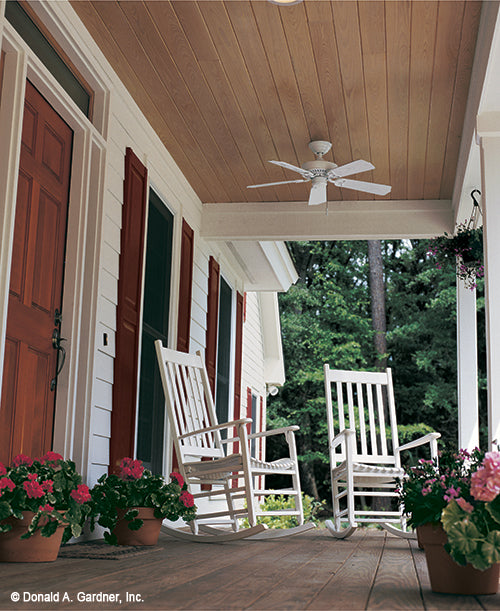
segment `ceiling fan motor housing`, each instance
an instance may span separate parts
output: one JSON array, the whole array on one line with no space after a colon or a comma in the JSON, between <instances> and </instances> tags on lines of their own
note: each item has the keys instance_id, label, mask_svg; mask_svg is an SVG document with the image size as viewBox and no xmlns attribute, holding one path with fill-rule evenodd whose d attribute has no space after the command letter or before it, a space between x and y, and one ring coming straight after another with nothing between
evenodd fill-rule
<instances>
[{"instance_id":1,"label":"ceiling fan motor housing","mask_svg":"<svg viewBox=\"0 0 500 611\"><path fill-rule=\"evenodd\" d=\"M335 163L321 160L316 160L314 161L309 161L302 164L302 169L306 170L315 176L321 176L327 178L328 172L332 170L338 166Z\"/></svg>"}]
</instances>

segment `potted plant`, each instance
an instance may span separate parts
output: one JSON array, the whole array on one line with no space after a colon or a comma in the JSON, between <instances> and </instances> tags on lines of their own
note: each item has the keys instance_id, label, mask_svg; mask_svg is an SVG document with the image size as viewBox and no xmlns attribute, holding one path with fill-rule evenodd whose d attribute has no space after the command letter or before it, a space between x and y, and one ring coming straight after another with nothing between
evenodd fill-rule
<instances>
[{"instance_id":1,"label":"potted plant","mask_svg":"<svg viewBox=\"0 0 500 611\"><path fill-rule=\"evenodd\" d=\"M182 517L187 523L196 517L196 509L193 496L187 491L187 487L181 475L175 472L170 474L171 482L167 484L161 475L154 475L151 471L144 468L142 461L129 458L122 458L118 474L102 475L91 491L93 507L93 515L90 528L95 529L95 522L107 529L104 533L104 540L113 545L153 545L157 542L163 518L175 521Z\"/></svg>"},{"instance_id":2,"label":"potted plant","mask_svg":"<svg viewBox=\"0 0 500 611\"><path fill-rule=\"evenodd\" d=\"M445 451L435 460L420 460L418 465L407 470L407 478L401 482L400 497L409 525L415 527L425 552L432 590L438 592L465 594L495 594L498 588L500 549L500 499L496 501L496 493L500 492L500 453L485 454L476 448L472 453L462 450L456 453ZM498 476L491 464L498 467ZM497 483L499 487L493 498Z\"/></svg>"},{"instance_id":3,"label":"potted plant","mask_svg":"<svg viewBox=\"0 0 500 611\"><path fill-rule=\"evenodd\" d=\"M443 266L451 263L456 269L457 277L463 280L466 287L472 290L476 287L476 278L484 276L483 253L483 227L473 228L470 221L465 221L457 226L455 235L450 235L446 233L442 236L435 237L430 242L428 251L430 255L434 256L436 260L436 267L441 270Z\"/></svg>"},{"instance_id":4,"label":"potted plant","mask_svg":"<svg viewBox=\"0 0 500 611\"><path fill-rule=\"evenodd\" d=\"M40 458L35 460L21 453L13 459L12 466L7 467L0 462L0 560L21 562L52 561L56 559L61 543L80 535L85 521L91 511L89 487L82 483L82 477L76 470L75 463L54 452L49 452Z\"/></svg>"}]
</instances>

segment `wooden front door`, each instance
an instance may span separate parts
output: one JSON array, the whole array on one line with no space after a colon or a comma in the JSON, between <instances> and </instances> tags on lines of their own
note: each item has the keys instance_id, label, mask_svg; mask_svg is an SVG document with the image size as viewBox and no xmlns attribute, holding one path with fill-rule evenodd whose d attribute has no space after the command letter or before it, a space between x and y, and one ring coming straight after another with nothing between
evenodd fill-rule
<instances>
[{"instance_id":1,"label":"wooden front door","mask_svg":"<svg viewBox=\"0 0 500 611\"><path fill-rule=\"evenodd\" d=\"M56 384L51 382L56 377L57 353L52 340L54 331L59 331L58 316L62 309L62 293L73 132L35 88L27 81L23 124L8 310L5 355L0 412L0 461L8 464L15 455L22 453L36 457L51 449L55 406Z\"/></svg>"}]
</instances>

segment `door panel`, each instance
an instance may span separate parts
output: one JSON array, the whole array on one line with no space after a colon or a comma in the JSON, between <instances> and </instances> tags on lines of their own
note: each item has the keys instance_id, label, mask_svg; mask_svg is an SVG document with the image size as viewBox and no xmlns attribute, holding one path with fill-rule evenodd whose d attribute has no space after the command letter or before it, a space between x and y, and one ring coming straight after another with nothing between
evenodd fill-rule
<instances>
[{"instance_id":1,"label":"door panel","mask_svg":"<svg viewBox=\"0 0 500 611\"><path fill-rule=\"evenodd\" d=\"M34 87L27 81L13 246L2 395L0 406L0 461L9 463L13 457L20 452L37 457L51 448L55 401L55 392L51 392L50 385L56 371L57 354L52 345L52 336L55 326L55 310L62 310L62 293L73 132Z\"/></svg>"}]
</instances>

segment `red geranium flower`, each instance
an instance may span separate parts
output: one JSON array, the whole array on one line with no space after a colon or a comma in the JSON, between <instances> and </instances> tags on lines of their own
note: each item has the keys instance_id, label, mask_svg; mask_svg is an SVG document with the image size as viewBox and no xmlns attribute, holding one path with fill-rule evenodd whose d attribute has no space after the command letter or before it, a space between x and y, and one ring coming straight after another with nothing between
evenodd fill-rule
<instances>
[{"instance_id":1,"label":"red geranium flower","mask_svg":"<svg viewBox=\"0 0 500 611\"><path fill-rule=\"evenodd\" d=\"M6 468L4 464L0 462L0 476L2 476L6 475L7 471Z\"/></svg>"},{"instance_id":2,"label":"red geranium flower","mask_svg":"<svg viewBox=\"0 0 500 611\"><path fill-rule=\"evenodd\" d=\"M28 498L40 498L46 494L40 484L37 481L29 480L24 482L23 481L23 486L27 494Z\"/></svg>"},{"instance_id":3,"label":"red geranium flower","mask_svg":"<svg viewBox=\"0 0 500 611\"><path fill-rule=\"evenodd\" d=\"M47 503L47 504L39 506L39 511L53 512L54 507Z\"/></svg>"},{"instance_id":4,"label":"red geranium flower","mask_svg":"<svg viewBox=\"0 0 500 611\"><path fill-rule=\"evenodd\" d=\"M71 491L70 495L78 504L82 504L91 500L91 496L87 485L83 484L78 485L76 490Z\"/></svg>"},{"instance_id":5,"label":"red geranium flower","mask_svg":"<svg viewBox=\"0 0 500 611\"><path fill-rule=\"evenodd\" d=\"M171 478L176 480L180 487L182 488L184 484L184 480L181 474L177 472L173 472L169 474Z\"/></svg>"},{"instance_id":6,"label":"red geranium flower","mask_svg":"<svg viewBox=\"0 0 500 611\"><path fill-rule=\"evenodd\" d=\"M46 480L40 483L43 489L46 493L53 493L53 489L54 481L52 480Z\"/></svg>"},{"instance_id":7,"label":"red geranium flower","mask_svg":"<svg viewBox=\"0 0 500 611\"><path fill-rule=\"evenodd\" d=\"M52 451L48 451L44 456L42 456L39 460L41 464L45 464L47 462L54 462L59 460L63 460L63 456L58 453Z\"/></svg>"},{"instance_id":8,"label":"red geranium flower","mask_svg":"<svg viewBox=\"0 0 500 611\"><path fill-rule=\"evenodd\" d=\"M131 458L125 457L127 458L123 458L120 464L120 470L119 477L124 480L139 479L143 476L144 468L142 465L142 461L138 459L134 460Z\"/></svg>"},{"instance_id":9,"label":"red geranium flower","mask_svg":"<svg viewBox=\"0 0 500 611\"><path fill-rule=\"evenodd\" d=\"M22 465L30 466L33 464L33 460L28 456L23 454L20 454L15 457L14 456L13 463L14 467L18 467Z\"/></svg>"},{"instance_id":10,"label":"red geranium flower","mask_svg":"<svg viewBox=\"0 0 500 611\"><path fill-rule=\"evenodd\" d=\"M2 491L6 488L8 488L11 492L16 487L15 483L9 478L7 477L3 477L5 478L0 479L0 497L3 493Z\"/></svg>"},{"instance_id":11,"label":"red geranium flower","mask_svg":"<svg viewBox=\"0 0 500 611\"><path fill-rule=\"evenodd\" d=\"M194 506L194 498L192 494L186 491L184 491L180 496L181 501L185 506L189 508Z\"/></svg>"}]
</instances>

